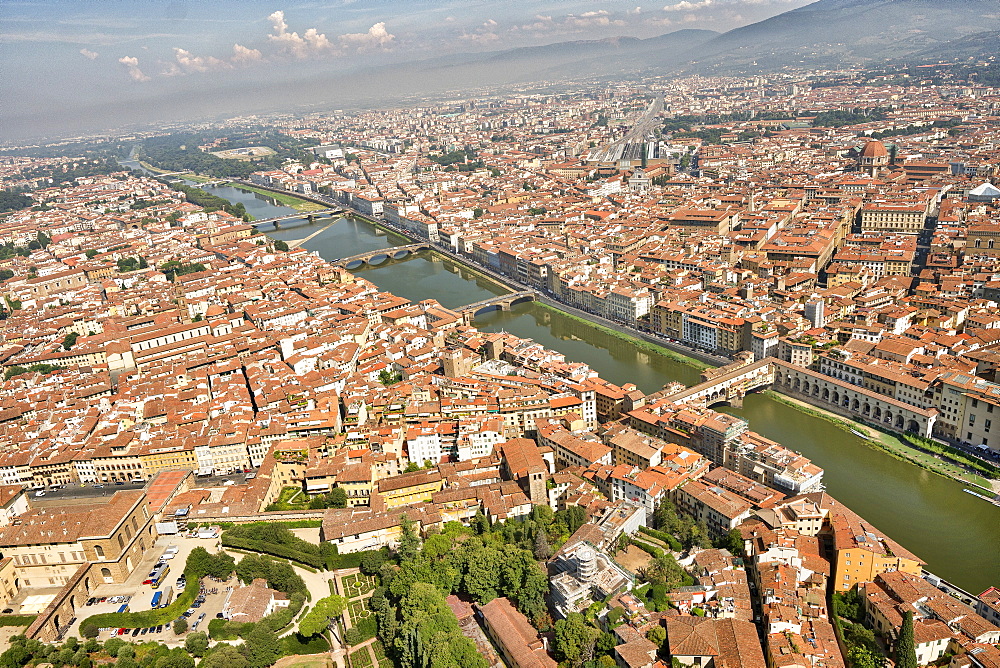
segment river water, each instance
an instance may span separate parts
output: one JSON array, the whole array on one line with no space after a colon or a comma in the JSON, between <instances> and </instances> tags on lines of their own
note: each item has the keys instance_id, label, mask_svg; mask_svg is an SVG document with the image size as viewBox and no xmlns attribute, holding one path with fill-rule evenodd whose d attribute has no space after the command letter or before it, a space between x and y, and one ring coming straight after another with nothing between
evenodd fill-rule
<instances>
[{"instance_id":1,"label":"river water","mask_svg":"<svg viewBox=\"0 0 1000 668\"><path fill-rule=\"evenodd\" d=\"M753 430L804 454L824 469L827 491L927 562L927 569L976 594L1000 582L1000 509L963 492L963 485L925 471L865 445L862 440L824 420L802 413L763 394L748 395L742 409L724 409L748 419ZM534 303L520 304L509 312L492 312L476 318L476 326L485 331L508 331L564 353L569 360L585 362L611 382L618 384L632 382L648 393L673 380L692 385L699 375L692 367L647 350L637 350L627 342ZM508 292L505 288L437 255L422 252L408 259L360 269L355 272L387 291L415 301L431 297L452 308ZM343 219L304 245L329 259L410 243L407 239L380 230L362 221ZM250 214L262 218L292 212L287 207L276 206L265 196L227 187L206 189L233 202L242 202ZM290 223L268 235L288 241L304 238L323 224Z\"/></svg>"}]
</instances>

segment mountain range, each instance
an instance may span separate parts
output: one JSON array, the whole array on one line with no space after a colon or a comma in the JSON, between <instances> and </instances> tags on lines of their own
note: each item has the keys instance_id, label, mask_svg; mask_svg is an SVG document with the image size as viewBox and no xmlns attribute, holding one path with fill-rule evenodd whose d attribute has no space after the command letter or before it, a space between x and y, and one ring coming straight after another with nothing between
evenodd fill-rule
<instances>
[{"instance_id":1,"label":"mountain range","mask_svg":"<svg viewBox=\"0 0 1000 668\"><path fill-rule=\"evenodd\" d=\"M409 66L416 71L443 77L457 85L476 82L497 84L588 77L610 77L639 72L752 73L774 71L790 67L832 68L896 61L929 62L957 58L983 58L992 56L1000 45L1000 4L995 0L822 0L722 34L706 30L681 30L646 39L623 37L599 40L559 42L550 45L455 56L413 63Z\"/></svg>"}]
</instances>

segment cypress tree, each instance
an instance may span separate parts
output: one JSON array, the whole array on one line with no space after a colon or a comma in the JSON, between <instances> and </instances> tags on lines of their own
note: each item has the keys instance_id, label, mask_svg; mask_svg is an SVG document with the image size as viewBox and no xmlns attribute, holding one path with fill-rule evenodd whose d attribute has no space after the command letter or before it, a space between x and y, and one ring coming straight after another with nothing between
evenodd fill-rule
<instances>
[{"instance_id":1,"label":"cypress tree","mask_svg":"<svg viewBox=\"0 0 1000 668\"><path fill-rule=\"evenodd\" d=\"M904 613L902 624L895 647L896 653L896 668L917 668L918 664L916 655L914 639L913 614L910 610Z\"/></svg>"}]
</instances>

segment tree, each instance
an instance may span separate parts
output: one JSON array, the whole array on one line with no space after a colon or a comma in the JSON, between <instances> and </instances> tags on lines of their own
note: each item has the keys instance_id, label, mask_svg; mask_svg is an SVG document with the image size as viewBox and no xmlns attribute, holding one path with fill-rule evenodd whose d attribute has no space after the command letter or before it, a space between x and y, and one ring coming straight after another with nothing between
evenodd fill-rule
<instances>
[{"instance_id":1,"label":"tree","mask_svg":"<svg viewBox=\"0 0 1000 668\"><path fill-rule=\"evenodd\" d=\"M203 632L196 632L188 635L185 640L185 649L191 654L197 657L203 657L209 645L208 635Z\"/></svg>"},{"instance_id":2,"label":"tree","mask_svg":"<svg viewBox=\"0 0 1000 668\"><path fill-rule=\"evenodd\" d=\"M79 336L79 334L75 332L69 332L64 338L62 343L62 347L67 351L71 349L75 344Z\"/></svg>"},{"instance_id":3,"label":"tree","mask_svg":"<svg viewBox=\"0 0 1000 668\"><path fill-rule=\"evenodd\" d=\"M155 668L194 668L195 664L194 660L181 648L175 648L168 653L156 659Z\"/></svg>"},{"instance_id":4,"label":"tree","mask_svg":"<svg viewBox=\"0 0 1000 668\"><path fill-rule=\"evenodd\" d=\"M276 634L263 624L257 624L247 637L243 646L243 652L249 664L249 668L265 668L274 664L279 655L279 643Z\"/></svg>"},{"instance_id":5,"label":"tree","mask_svg":"<svg viewBox=\"0 0 1000 668\"><path fill-rule=\"evenodd\" d=\"M895 664L897 668L917 668L917 660L914 639L913 616L912 611L906 611L903 616L902 624L900 629L899 636L895 644Z\"/></svg>"},{"instance_id":6,"label":"tree","mask_svg":"<svg viewBox=\"0 0 1000 668\"><path fill-rule=\"evenodd\" d=\"M99 629L95 623L86 620L81 623L80 630L81 635L86 638L96 638L99 634Z\"/></svg>"},{"instance_id":7,"label":"tree","mask_svg":"<svg viewBox=\"0 0 1000 668\"><path fill-rule=\"evenodd\" d=\"M547 560L551 555L551 548L548 541L547 533L542 530L536 531L534 549L534 557L539 560Z\"/></svg>"},{"instance_id":8,"label":"tree","mask_svg":"<svg viewBox=\"0 0 1000 668\"><path fill-rule=\"evenodd\" d=\"M554 640L553 647L556 659L566 661L572 666L578 666L590 658L599 633L597 629L587 624L582 614L573 611L564 619L558 620L554 626Z\"/></svg>"},{"instance_id":9,"label":"tree","mask_svg":"<svg viewBox=\"0 0 1000 668\"><path fill-rule=\"evenodd\" d=\"M275 240L273 245L274 245L275 250L283 252L288 252L289 248L288 244L282 240Z\"/></svg>"},{"instance_id":10,"label":"tree","mask_svg":"<svg viewBox=\"0 0 1000 668\"><path fill-rule=\"evenodd\" d=\"M176 635L180 635L186 632L188 628L188 622L186 618L182 617L176 620L173 624L173 630Z\"/></svg>"},{"instance_id":11,"label":"tree","mask_svg":"<svg viewBox=\"0 0 1000 668\"><path fill-rule=\"evenodd\" d=\"M219 643L199 664L199 668L249 668L249 663L247 659L236 647L223 643Z\"/></svg>"},{"instance_id":12,"label":"tree","mask_svg":"<svg viewBox=\"0 0 1000 668\"><path fill-rule=\"evenodd\" d=\"M722 549L726 549L733 555L738 557L742 554L744 547L744 543L742 535L738 528L733 528L726 534L715 541L715 547Z\"/></svg>"},{"instance_id":13,"label":"tree","mask_svg":"<svg viewBox=\"0 0 1000 668\"><path fill-rule=\"evenodd\" d=\"M88 249L85 254L88 260L89 259L93 259L98 253L99 252L95 249Z\"/></svg>"},{"instance_id":14,"label":"tree","mask_svg":"<svg viewBox=\"0 0 1000 668\"><path fill-rule=\"evenodd\" d=\"M347 497L346 492L343 488L335 487L327 496L329 504L328 507L333 508L346 508L347 504Z\"/></svg>"},{"instance_id":15,"label":"tree","mask_svg":"<svg viewBox=\"0 0 1000 668\"><path fill-rule=\"evenodd\" d=\"M851 648L848 652L849 665L853 666L853 668L884 668L885 664L885 660L883 656L864 647L856 646Z\"/></svg>"},{"instance_id":16,"label":"tree","mask_svg":"<svg viewBox=\"0 0 1000 668\"><path fill-rule=\"evenodd\" d=\"M416 555L419 549L419 539L416 534L413 521L404 514L401 518L400 524L401 530L401 534L397 550L400 559L405 562L413 559Z\"/></svg>"},{"instance_id":17,"label":"tree","mask_svg":"<svg viewBox=\"0 0 1000 668\"><path fill-rule=\"evenodd\" d=\"M117 636L106 641L104 645L104 650L109 656L114 657L118 656L122 647L126 645L126 642Z\"/></svg>"},{"instance_id":18,"label":"tree","mask_svg":"<svg viewBox=\"0 0 1000 668\"><path fill-rule=\"evenodd\" d=\"M319 600L315 605L301 620L299 626L299 632L302 636L309 637L327 630L332 621L342 615L347 605L347 599L339 595L332 595Z\"/></svg>"},{"instance_id":19,"label":"tree","mask_svg":"<svg viewBox=\"0 0 1000 668\"><path fill-rule=\"evenodd\" d=\"M660 647L666 640L666 632L664 626L655 626L647 632L646 636L648 640Z\"/></svg>"}]
</instances>

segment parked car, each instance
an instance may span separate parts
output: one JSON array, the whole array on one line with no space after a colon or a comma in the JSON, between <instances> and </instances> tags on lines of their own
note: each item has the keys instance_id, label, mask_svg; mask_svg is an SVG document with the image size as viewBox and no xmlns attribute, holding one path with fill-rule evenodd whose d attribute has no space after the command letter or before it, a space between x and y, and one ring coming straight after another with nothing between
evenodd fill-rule
<instances>
[{"instance_id":1,"label":"parked car","mask_svg":"<svg viewBox=\"0 0 1000 668\"><path fill-rule=\"evenodd\" d=\"M132 637L138 636L141 630L140 628L135 628L131 634Z\"/></svg>"},{"instance_id":2,"label":"parked car","mask_svg":"<svg viewBox=\"0 0 1000 668\"><path fill-rule=\"evenodd\" d=\"M163 625L157 625L155 628L155 632L159 633L160 632L163 630Z\"/></svg>"},{"instance_id":3,"label":"parked car","mask_svg":"<svg viewBox=\"0 0 1000 668\"><path fill-rule=\"evenodd\" d=\"M37 497L41 497L46 495L46 492L44 491L37 491L34 496Z\"/></svg>"}]
</instances>

